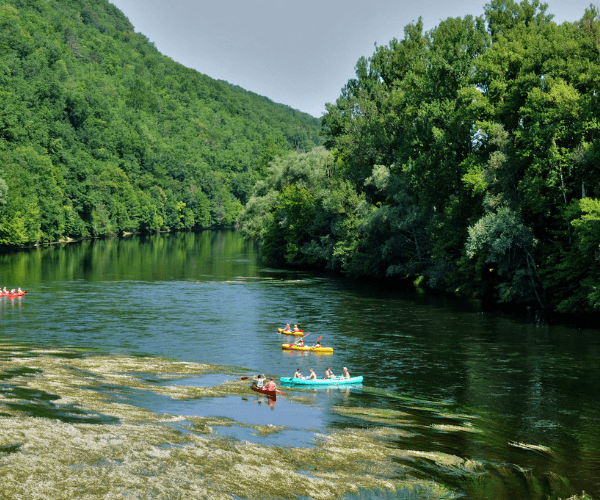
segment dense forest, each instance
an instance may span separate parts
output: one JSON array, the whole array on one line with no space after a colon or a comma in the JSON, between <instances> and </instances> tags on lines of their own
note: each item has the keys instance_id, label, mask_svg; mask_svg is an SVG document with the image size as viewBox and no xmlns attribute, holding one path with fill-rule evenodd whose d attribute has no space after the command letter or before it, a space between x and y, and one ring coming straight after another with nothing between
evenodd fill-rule
<instances>
[{"instance_id":1,"label":"dense forest","mask_svg":"<svg viewBox=\"0 0 600 500\"><path fill-rule=\"evenodd\" d=\"M260 239L262 256L275 264L335 270L354 276L389 277L456 294L559 312L600 312L600 13L591 5L577 22L556 24L546 5L535 1L491 0L481 17L448 18L426 32L420 19L404 28L404 37L392 40L357 62L355 74L321 120L187 68L160 54L144 35L135 32L127 18L107 0L0 0L0 248L137 231L188 230L237 224L247 237Z\"/></svg>"},{"instance_id":2,"label":"dense forest","mask_svg":"<svg viewBox=\"0 0 600 500\"><path fill-rule=\"evenodd\" d=\"M288 150L307 151L320 144L320 120L187 68L160 54L144 35L135 32L127 18L107 0L0 0L0 249L69 238L94 237L125 232L191 229L232 225L250 195L256 180L266 177L269 160Z\"/></svg>"},{"instance_id":3,"label":"dense forest","mask_svg":"<svg viewBox=\"0 0 600 500\"><path fill-rule=\"evenodd\" d=\"M325 149L283 155L272 162L266 178L259 180L238 222L247 236L260 239L262 255L276 263L336 270L355 276L388 276L460 295L566 313L600 312L600 17L597 7L589 7L578 22L557 25L545 4L527 1L493 0L485 6L483 17L448 18L426 33L421 20L404 27L404 37L376 47L373 55L358 60L355 78L350 80L322 119Z\"/></svg>"}]
</instances>

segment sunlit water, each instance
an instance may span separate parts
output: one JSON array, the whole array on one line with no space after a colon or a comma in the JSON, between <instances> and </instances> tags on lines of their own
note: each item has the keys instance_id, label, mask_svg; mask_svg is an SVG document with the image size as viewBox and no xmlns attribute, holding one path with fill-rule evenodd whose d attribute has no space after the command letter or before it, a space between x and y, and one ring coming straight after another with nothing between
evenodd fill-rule
<instances>
[{"instance_id":1,"label":"sunlit water","mask_svg":"<svg viewBox=\"0 0 600 500\"><path fill-rule=\"evenodd\" d=\"M40 457L39 470L44 471L43 457L66 453L54 437L69 429L88 429L85 447L100 440L102 426L117 429L124 448L137 449L141 425L150 425L167 449L202 449L213 461L224 453L220 443L246 448L235 456L247 456L249 446L290 454L287 477L300 472L308 486L267 476L268 489L246 483L248 474L230 472L241 464L228 460L230 486L202 461L186 480L190 491L175 483L181 461L194 462L189 456L168 456L154 469L155 443L140 450L136 462L153 481L137 484L134 460L130 469L108 441L99 447L102 475L96 462L86 487L74 474L72 489L93 498L102 495L106 483L123 498L260 498L268 497L339 498L561 498L585 492L600 497L600 390L600 331L532 325L480 310L475 306L405 290L298 272L286 272L261 266L254 245L243 242L236 232L223 231L83 242L0 256L0 286L21 287L30 291L23 299L0 298L0 341L5 347L0 359L0 417L5 419L0 435L0 473L21 469L25 486L0 478L0 496L24 494L49 481L27 460L26 451ZM362 387L297 391L285 387L275 403L250 391L240 377L262 372L274 377L291 376L297 368L322 375L329 365L338 374L344 366L365 377ZM310 331L308 338L334 348L332 356L283 351L280 344L293 339L276 332L288 322ZM332 454L347 448L343 459L358 464L349 481L345 471L329 471L317 455L339 438ZM375 465L353 456L353 447L370 448ZM84 458L69 457L62 472L89 465ZM317 460L309 475L301 470L309 460ZM68 486L50 482L68 498ZM204 442L207 428L218 441ZM357 490L345 486L354 480Z\"/></svg>"}]
</instances>

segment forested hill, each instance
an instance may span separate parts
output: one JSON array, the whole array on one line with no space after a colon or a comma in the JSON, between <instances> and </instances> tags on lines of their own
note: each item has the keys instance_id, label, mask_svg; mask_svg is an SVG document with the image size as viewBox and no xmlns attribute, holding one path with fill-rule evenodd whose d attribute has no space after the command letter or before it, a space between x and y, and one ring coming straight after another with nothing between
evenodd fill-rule
<instances>
[{"instance_id":1,"label":"forested hill","mask_svg":"<svg viewBox=\"0 0 600 500\"><path fill-rule=\"evenodd\" d=\"M448 18L426 33L420 20L405 27L403 37L377 47L372 55L358 60L355 77L349 81L322 119L325 142L331 153L292 154L275 164L267 178L259 183L240 218L245 233L262 239L262 255L279 262L326 267L358 276L387 276L470 297L527 305L548 311L600 313L600 16L597 8L589 7L577 22L556 24L546 6L537 0L491 0L481 17Z\"/></svg>"},{"instance_id":2,"label":"forested hill","mask_svg":"<svg viewBox=\"0 0 600 500\"><path fill-rule=\"evenodd\" d=\"M144 35L135 32L127 18L107 0L0 0L0 247L122 232L193 228L232 224L256 181L265 175L268 162L278 153L291 149L305 151L320 143L318 119L221 81L217 81L183 66L160 54Z\"/></svg>"}]
</instances>

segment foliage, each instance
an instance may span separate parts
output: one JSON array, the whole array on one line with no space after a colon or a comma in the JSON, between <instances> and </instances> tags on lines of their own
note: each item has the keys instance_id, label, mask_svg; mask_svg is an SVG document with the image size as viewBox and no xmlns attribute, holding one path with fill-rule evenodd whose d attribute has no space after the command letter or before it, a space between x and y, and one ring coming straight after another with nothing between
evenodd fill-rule
<instances>
[{"instance_id":1,"label":"foliage","mask_svg":"<svg viewBox=\"0 0 600 500\"><path fill-rule=\"evenodd\" d=\"M535 242L531 230L523 224L519 215L507 207L500 207L497 211L488 213L474 224L468 228L469 236L466 243L466 252L468 257L472 258L480 254L485 256L485 264L491 264L495 266L489 272L496 272L500 278L505 278L498 284L500 301L509 302L515 300L525 300L530 301L535 297L543 308L544 304L538 292L538 284L536 273L536 266L533 255L533 251Z\"/></svg>"},{"instance_id":2,"label":"foliage","mask_svg":"<svg viewBox=\"0 0 600 500\"><path fill-rule=\"evenodd\" d=\"M404 28L404 38L376 48L372 57L361 57L356 66L356 77L347 82L335 104L329 104L322 121L326 145L334 155L327 169L315 170L324 180L307 182L295 165L284 183L258 183L240 222L249 236L262 237L269 245L265 254L296 264L309 263L358 275L395 276L468 297L531 305L553 312L600 311L599 263L600 129L597 116L600 110L600 15L597 7L588 8L579 22L557 25L539 0L493 0L485 6L485 17L447 19L427 33L420 19ZM303 232L286 233L285 215L306 210ZM293 251L274 252L287 246L293 235ZM299 196L306 188L312 196Z\"/></svg>"},{"instance_id":3,"label":"foliage","mask_svg":"<svg viewBox=\"0 0 600 500\"><path fill-rule=\"evenodd\" d=\"M256 181L265 177L268 161L291 150L306 151L319 144L319 121L312 117L184 67L161 55L142 34L134 33L132 25L123 14L106 0L48 2L39 0L0 0L0 178L0 245L20 245L71 237L99 236L120 232L195 229L232 224L248 198Z\"/></svg>"}]
</instances>

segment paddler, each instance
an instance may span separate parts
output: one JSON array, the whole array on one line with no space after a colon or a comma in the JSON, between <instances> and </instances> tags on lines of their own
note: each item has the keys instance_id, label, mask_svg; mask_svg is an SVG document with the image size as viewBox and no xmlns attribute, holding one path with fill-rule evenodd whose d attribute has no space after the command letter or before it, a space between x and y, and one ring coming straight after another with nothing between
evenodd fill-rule
<instances>
[{"instance_id":1,"label":"paddler","mask_svg":"<svg viewBox=\"0 0 600 500\"><path fill-rule=\"evenodd\" d=\"M294 342L294 345L300 347L304 347L304 343L302 338L299 338L298 340Z\"/></svg>"},{"instance_id":2,"label":"paddler","mask_svg":"<svg viewBox=\"0 0 600 500\"><path fill-rule=\"evenodd\" d=\"M347 367L343 367L344 374L341 376L347 379L351 378L348 370Z\"/></svg>"},{"instance_id":3,"label":"paddler","mask_svg":"<svg viewBox=\"0 0 600 500\"><path fill-rule=\"evenodd\" d=\"M291 331L291 329L290 324L286 324L286 327L284 331Z\"/></svg>"},{"instance_id":4,"label":"paddler","mask_svg":"<svg viewBox=\"0 0 600 500\"><path fill-rule=\"evenodd\" d=\"M325 372L325 378L335 378L335 376L329 366L328 366Z\"/></svg>"},{"instance_id":5,"label":"paddler","mask_svg":"<svg viewBox=\"0 0 600 500\"><path fill-rule=\"evenodd\" d=\"M300 330L296 324L294 326L294 332L299 332Z\"/></svg>"},{"instance_id":6,"label":"paddler","mask_svg":"<svg viewBox=\"0 0 600 500\"><path fill-rule=\"evenodd\" d=\"M263 388L264 380L264 375L259 374L258 376L254 376L253 379L254 383L253 381L254 386L260 389Z\"/></svg>"},{"instance_id":7,"label":"paddler","mask_svg":"<svg viewBox=\"0 0 600 500\"><path fill-rule=\"evenodd\" d=\"M317 379L317 375L316 374L312 368L310 368L310 374L308 378L310 380L315 380Z\"/></svg>"},{"instance_id":8,"label":"paddler","mask_svg":"<svg viewBox=\"0 0 600 500\"><path fill-rule=\"evenodd\" d=\"M275 383L273 378L271 377L269 382L267 383L266 388L269 391L275 391L277 390L276 383Z\"/></svg>"},{"instance_id":9,"label":"paddler","mask_svg":"<svg viewBox=\"0 0 600 500\"><path fill-rule=\"evenodd\" d=\"M298 368L296 372L294 374L294 378L298 378L302 379L304 377L302 377L300 368Z\"/></svg>"}]
</instances>

